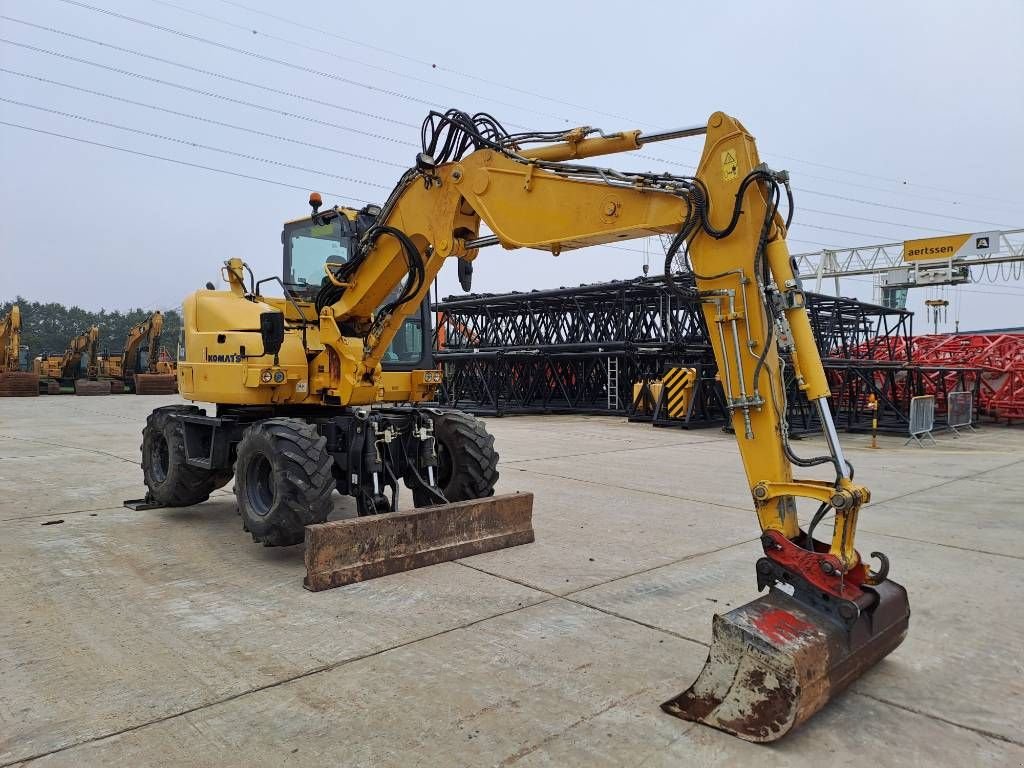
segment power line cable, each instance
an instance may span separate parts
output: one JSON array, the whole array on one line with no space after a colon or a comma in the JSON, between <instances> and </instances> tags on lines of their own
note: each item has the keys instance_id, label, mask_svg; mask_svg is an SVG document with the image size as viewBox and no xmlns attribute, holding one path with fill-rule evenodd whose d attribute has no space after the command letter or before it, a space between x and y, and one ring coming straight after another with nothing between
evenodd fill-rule
<instances>
[{"instance_id":1,"label":"power line cable","mask_svg":"<svg viewBox=\"0 0 1024 768\"><path fill-rule=\"evenodd\" d=\"M190 67L187 65L182 65L176 62L171 62L167 60L150 56L141 52L110 45L101 41L97 41L92 39L76 35L52 28L34 24L10 17L0 16L2 18L21 23L58 34L64 35L107 47L157 60L165 63L169 63L176 66L182 66L205 74L222 77L227 77L219 73L215 73ZM876 205L880 207L889 207L896 208L893 206L886 206L868 201L864 201L848 197L819 192L814 190L807 190L801 189L799 191L850 201L870 205ZM873 235L869 235L862 233L806 224L804 226L830 231L867 237L876 237ZM951 217L940 214L935 214L923 211L918 211L913 209L895 208L898 210L904 210L908 212L947 218L955 218L959 220L970 222L983 220L975 220L958 217ZM98 9L83 3L79 3L74 0L60 0L60 1L83 7L92 10L96 10L116 16L120 18L123 15L110 12L108 12L103 9ZM73 60L82 61L75 58L42 49L39 49L32 46L21 46L43 52L61 56ZM846 214L841 214L830 212L823 212L827 215L831 215L855 219L868 220L861 217L857 217ZM237 79L228 77L228 79L257 87L262 87L256 84L245 81L238 81ZM388 137L384 137L377 134L369 134L377 138L383 138L387 140L398 142L399 140ZM302 99L306 98L299 95L288 92L274 91ZM139 76L134 73L128 73L122 70L118 70L115 68L107 68L125 74L131 74L134 76ZM148 23L137 20L130 17L123 17L129 20L148 25ZM911 225L895 224L897 226L913 228ZM11 41L2 40L2 42L7 42L16 45L22 45ZM213 94L197 90L196 92L202 93L205 95L213 95ZM190 38L195 36L186 35L188 33L180 33L184 36ZM283 114L291 114L285 113L279 110L270 110ZM988 222L982 222L988 224L993 224L996 226L1005 226ZM340 125L341 129L354 130ZM416 146L408 142L401 142L412 146ZM664 161L666 160L662 158L651 158ZM165 29L157 25L152 25L161 29ZM389 119L379 116L373 116L383 119ZM355 131L358 133L366 134L366 132ZM241 101L228 98L227 100L236 101ZM247 106L254 106L253 104L246 103ZM151 79L144 76L140 76L146 79ZM277 62L277 60L271 59L269 60ZM683 165L681 162L675 164ZM369 113L360 113L364 115ZM675 161L666 161L670 163ZM91 62L82 62L85 63L93 63ZM173 29L169 31L175 32ZM225 97L214 96L220 98Z\"/></svg>"},{"instance_id":2,"label":"power line cable","mask_svg":"<svg viewBox=\"0 0 1024 768\"><path fill-rule=\"evenodd\" d=\"M373 113L369 113L347 107L254 83L236 78L220 73L205 70L147 54L143 52L114 45L54 28L6 16L0 14L0 18L116 50L219 78L303 100L308 101L413 128L417 126ZM219 43L183 32L147 22L73 0L57 0L65 3L106 14L151 27L187 38L207 43L283 65L305 69L299 65ZM1007 225L997 224L980 219L972 219L891 206L873 202L806 189L793 188L801 191L853 202L943 218L1003 227ZM651 159L693 169L692 165L655 156L647 156ZM405 98L404 94L366 86L374 90ZM371 134L377 138L398 142L399 140L377 134ZM322 73L316 70L310 70L329 78L332 73ZM428 105L433 102L418 100ZM399 142L414 146L408 142Z\"/></svg>"},{"instance_id":3,"label":"power line cable","mask_svg":"<svg viewBox=\"0 0 1024 768\"><path fill-rule=\"evenodd\" d=\"M405 127L416 129L418 125L399 120L375 113L369 112L280 89L238 78L223 73L204 69L92 38L87 37L56 28L0 14L1 19L73 39L114 50L223 80L331 108ZM366 134L393 141L393 139L375 134Z\"/></svg>"},{"instance_id":4,"label":"power line cable","mask_svg":"<svg viewBox=\"0 0 1024 768\"><path fill-rule=\"evenodd\" d=\"M922 200L950 205L963 206L963 201L917 194L903 190L893 190L882 187L857 183L845 180L805 173L801 171L797 174L801 180L805 178L830 182L844 186L881 192L885 194ZM1000 205L994 206L990 203L969 203L980 208L983 204L986 208L997 207L1017 212L1024 211L1024 204L1015 205L1006 201L1001 201Z\"/></svg>"},{"instance_id":5,"label":"power line cable","mask_svg":"<svg viewBox=\"0 0 1024 768\"><path fill-rule=\"evenodd\" d=\"M536 92L440 65L436 63L344 36L319 27L301 23L289 18L258 9L233 0L218 0L224 4L286 24L327 36L354 45L462 77L564 106L631 122L633 118L566 101ZM1002 198L966 192L961 189L954 189L912 182L906 180L803 159L771 151L772 156L840 172L863 176L906 186L912 186L1003 203L1007 202ZM818 177L823 180L830 180L840 183L846 183L841 180ZM152 0L168 5L165 0ZM901 194L893 190L892 194Z\"/></svg>"},{"instance_id":6,"label":"power line cable","mask_svg":"<svg viewBox=\"0 0 1024 768\"><path fill-rule=\"evenodd\" d=\"M798 209L801 213L805 212L866 222L900 227L917 230L924 230L941 233L947 233L948 229L942 229L888 221L856 216L854 215L816 209L801 206Z\"/></svg>"},{"instance_id":7,"label":"power line cable","mask_svg":"<svg viewBox=\"0 0 1024 768\"><path fill-rule=\"evenodd\" d=\"M292 164L204 144L186 139L178 138L89 117L74 113L65 112L0 96L0 102L11 104L111 128L204 150L220 153L239 158L310 173L377 188L390 190L392 187L365 180Z\"/></svg>"},{"instance_id":8,"label":"power line cable","mask_svg":"<svg viewBox=\"0 0 1024 768\"><path fill-rule=\"evenodd\" d=\"M569 118L533 109L524 105L502 101L491 96L461 89L351 57L342 55L332 50L320 48L261 30L199 11L187 8L167 0L149 0L151 2L186 13L264 38L277 41L306 50L395 76L476 99L489 101L495 104L529 113L562 121L569 122ZM507 121L505 125L516 125Z\"/></svg>"},{"instance_id":9,"label":"power line cable","mask_svg":"<svg viewBox=\"0 0 1024 768\"><path fill-rule=\"evenodd\" d=\"M157 24L75 0L56 0L63 3L157 30L183 38L249 57L258 60L279 65L327 79L343 83L437 109L436 102L420 98L391 89L383 88L351 79L338 74L321 70L234 46L172 28Z\"/></svg>"},{"instance_id":10,"label":"power line cable","mask_svg":"<svg viewBox=\"0 0 1024 768\"><path fill-rule=\"evenodd\" d=\"M280 181L201 164L140 151L20 124L0 120L0 125L107 149L150 159L154 159L186 167L279 186L286 188L307 191L309 187ZM346 194L325 190L323 194L344 201L351 201L371 205L370 201ZM609 244L607 247L642 254L644 250ZM791 242L802 242L814 245L827 245L819 242L787 238ZM988 293L996 295L1014 295L1002 293L983 291L969 291L977 293ZM856 278L844 278L843 279L856 280Z\"/></svg>"},{"instance_id":11,"label":"power line cable","mask_svg":"<svg viewBox=\"0 0 1024 768\"><path fill-rule=\"evenodd\" d=\"M389 142L419 148L418 144L366 131L304 115L228 96L214 92L164 80L67 54L6 39L0 37L0 43L6 44L86 65L145 81L155 83L183 91L201 95L271 113Z\"/></svg>"},{"instance_id":12,"label":"power line cable","mask_svg":"<svg viewBox=\"0 0 1024 768\"><path fill-rule=\"evenodd\" d=\"M301 23L293 19L278 15L231 0L219 0L225 4L243 10L249 13L258 14L307 31L311 31L363 48L399 58L409 62L429 67L433 70L444 72L512 92L532 97L548 102L617 119L631 122L632 119L619 114L604 111L552 97L527 89L503 83L477 75L464 72L410 55L371 44L365 41L347 37L318 27Z\"/></svg>"},{"instance_id":13,"label":"power line cable","mask_svg":"<svg viewBox=\"0 0 1024 768\"><path fill-rule=\"evenodd\" d=\"M1006 292L982 290L968 288L964 288L959 285L955 287L963 292L988 295L1003 296L1014 298L1018 298L1020 294ZM850 280L848 281L874 285L873 281L865 278L849 277L839 276L843 280ZM1004 286L1009 290L1013 290L1017 291L1024 290L1024 287Z\"/></svg>"},{"instance_id":14,"label":"power line cable","mask_svg":"<svg viewBox=\"0 0 1024 768\"><path fill-rule=\"evenodd\" d=\"M965 222L973 224L980 223L1006 229L1013 228L1008 225L982 220L953 216L946 214L906 208L883 203L861 200L854 198L793 186L794 191L871 206L945 219Z\"/></svg>"},{"instance_id":15,"label":"power line cable","mask_svg":"<svg viewBox=\"0 0 1024 768\"><path fill-rule=\"evenodd\" d=\"M214 125L244 132L263 137L291 143L371 162L404 169L406 165L309 142L220 121L190 113L183 112L90 89L28 73L21 72L0 67L0 72L13 75L107 99L116 101Z\"/></svg>"},{"instance_id":16,"label":"power line cable","mask_svg":"<svg viewBox=\"0 0 1024 768\"><path fill-rule=\"evenodd\" d=\"M772 155L779 158L836 171L885 181L906 186L915 186L927 189L959 195L965 195L998 202L1006 202L1004 198L1000 198L974 193L965 192L961 189L955 189L912 182L901 179L879 175L857 170L844 168L818 162L805 160L772 151Z\"/></svg>"},{"instance_id":17,"label":"power line cable","mask_svg":"<svg viewBox=\"0 0 1024 768\"><path fill-rule=\"evenodd\" d=\"M194 89L154 78L100 64L83 59L7 40L0 38L0 42L6 43L87 64L126 75L218 98L277 113L331 126L332 124L309 117L286 112L277 109L238 100L210 92ZM800 222L797 226L803 226L820 230L834 232L841 234L850 234L862 237L878 239L887 239L880 236ZM812 245L829 246L815 241L802 240L798 238L790 238L794 242L801 242Z\"/></svg>"},{"instance_id":18,"label":"power line cable","mask_svg":"<svg viewBox=\"0 0 1024 768\"><path fill-rule=\"evenodd\" d=\"M806 227L821 230L853 235L867 238L893 240L897 238L887 238L884 236L833 228L804 222L798 222L794 221L791 228L802 227Z\"/></svg>"},{"instance_id":19,"label":"power line cable","mask_svg":"<svg viewBox=\"0 0 1024 768\"><path fill-rule=\"evenodd\" d=\"M214 167L159 155L152 154L123 147L90 140L16 123L0 120L0 125L11 127L94 146L188 167L222 174L235 177L279 186L298 190L309 191L309 186L302 186ZM359 202L366 204L373 202L336 192L324 191L322 194L344 200Z\"/></svg>"},{"instance_id":20,"label":"power line cable","mask_svg":"<svg viewBox=\"0 0 1024 768\"><path fill-rule=\"evenodd\" d=\"M880 187L855 183L844 180L799 172L792 174L795 178L809 178L834 183L845 187L850 186L876 191L895 196L904 196L952 205L961 205L961 201L918 195L900 190L891 190ZM642 155L648 159L684 168L694 172L698 169L696 165L653 155ZM1024 205L1008 204L1004 201L999 207L1016 211L1024 210ZM859 199L848 198L853 201L867 203ZM980 221L978 220L962 219L966 221ZM935 214L944 216L946 214ZM775 153L765 153L771 155ZM991 206L986 204L986 208Z\"/></svg>"}]
</instances>

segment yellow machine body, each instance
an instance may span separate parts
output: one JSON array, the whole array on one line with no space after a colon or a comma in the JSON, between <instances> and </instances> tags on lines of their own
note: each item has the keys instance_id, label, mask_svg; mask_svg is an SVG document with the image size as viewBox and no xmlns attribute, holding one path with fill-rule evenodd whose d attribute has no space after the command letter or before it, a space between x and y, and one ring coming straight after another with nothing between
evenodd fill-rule
<instances>
[{"instance_id":1,"label":"yellow machine body","mask_svg":"<svg viewBox=\"0 0 1024 768\"><path fill-rule=\"evenodd\" d=\"M300 316L290 301L263 297L256 301L247 300L239 290L226 291L201 290L190 294L184 302L182 316L185 333L185 357L177 366L179 391L185 399L242 405L323 405L343 392L348 393L345 406L428 401L434 398L441 380L439 372L433 369L417 371L378 371L372 379L356 379L351 370L341 373L341 351L353 356L361 353L362 346L355 340L334 338L330 347L323 342L323 330L315 326L307 328L305 342L300 333L288 332L275 361L274 356L261 354L260 314L280 310L288 322ZM295 301L303 318L316 321L316 313L312 303Z\"/></svg>"}]
</instances>

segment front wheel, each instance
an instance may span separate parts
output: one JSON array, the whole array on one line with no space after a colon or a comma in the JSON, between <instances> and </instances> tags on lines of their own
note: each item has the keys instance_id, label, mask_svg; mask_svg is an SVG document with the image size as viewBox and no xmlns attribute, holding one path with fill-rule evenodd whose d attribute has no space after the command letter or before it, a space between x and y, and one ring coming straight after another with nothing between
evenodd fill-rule
<instances>
[{"instance_id":1,"label":"front wheel","mask_svg":"<svg viewBox=\"0 0 1024 768\"><path fill-rule=\"evenodd\" d=\"M494 437L487 431L483 421L469 414L459 411L446 411L432 418L438 461L435 471L435 484L449 502L468 500L492 496L499 476L497 467L499 456L494 449ZM416 508L439 503L438 499L423 487L412 489Z\"/></svg>"},{"instance_id":2,"label":"front wheel","mask_svg":"<svg viewBox=\"0 0 1024 768\"><path fill-rule=\"evenodd\" d=\"M332 509L331 495L335 482L332 470L335 461L326 448L326 438L319 434L315 426L297 419L271 418L255 423L247 429L238 447L236 466L235 493L243 524L254 540L269 546L288 546L303 542L305 526L326 521Z\"/></svg>"},{"instance_id":3,"label":"front wheel","mask_svg":"<svg viewBox=\"0 0 1024 768\"><path fill-rule=\"evenodd\" d=\"M155 409L147 419L141 447L144 481L151 497L162 505L174 507L188 506L206 501L213 491L227 484L232 476L231 470L209 470L187 464L184 441L184 429L179 417L186 415L204 415L203 411L195 406L174 405Z\"/></svg>"}]
</instances>

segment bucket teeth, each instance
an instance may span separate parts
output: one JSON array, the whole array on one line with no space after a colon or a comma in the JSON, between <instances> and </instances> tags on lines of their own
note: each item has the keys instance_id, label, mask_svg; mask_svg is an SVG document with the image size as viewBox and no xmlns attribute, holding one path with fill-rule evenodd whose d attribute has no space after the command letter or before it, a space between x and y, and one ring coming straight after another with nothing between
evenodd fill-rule
<instances>
[{"instance_id":1,"label":"bucket teeth","mask_svg":"<svg viewBox=\"0 0 1024 768\"><path fill-rule=\"evenodd\" d=\"M817 712L834 696L900 644L908 629L909 607L904 589L887 581L872 590L876 600L851 626L808 606L777 589L724 615L714 616L712 645L705 666L692 686L677 697L662 705L663 710L677 717L706 724L752 742L768 742L776 740Z\"/></svg>"}]
</instances>

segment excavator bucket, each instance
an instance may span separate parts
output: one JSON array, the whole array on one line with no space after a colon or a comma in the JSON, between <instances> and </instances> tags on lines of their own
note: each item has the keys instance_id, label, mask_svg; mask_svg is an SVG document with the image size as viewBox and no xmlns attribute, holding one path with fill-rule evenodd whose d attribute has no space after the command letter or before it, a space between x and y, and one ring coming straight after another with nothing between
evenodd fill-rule
<instances>
[{"instance_id":1,"label":"excavator bucket","mask_svg":"<svg viewBox=\"0 0 1024 768\"><path fill-rule=\"evenodd\" d=\"M311 525L305 528L305 561L307 572L303 586L312 591L320 591L399 572L535 541L532 520L533 493L514 493L429 507Z\"/></svg>"},{"instance_id":2,"label":"excavator bucket","mask_svg":"<svg viewBox=\"0 0 1024 768\"><path fill-rule=\"evenodd\" d=\"M769 593L714 619L712 644L705 666L692 686L679 696L661 705L664 711L682 719L699 722L752 742L770 742L778 739L822 708L835 696L902 642L908 630L909 605L905 588L887 580L865 590L864 605L858 605L858 613L849 622L820 610L773 587Z\"/></svg>"}]
</instances>

